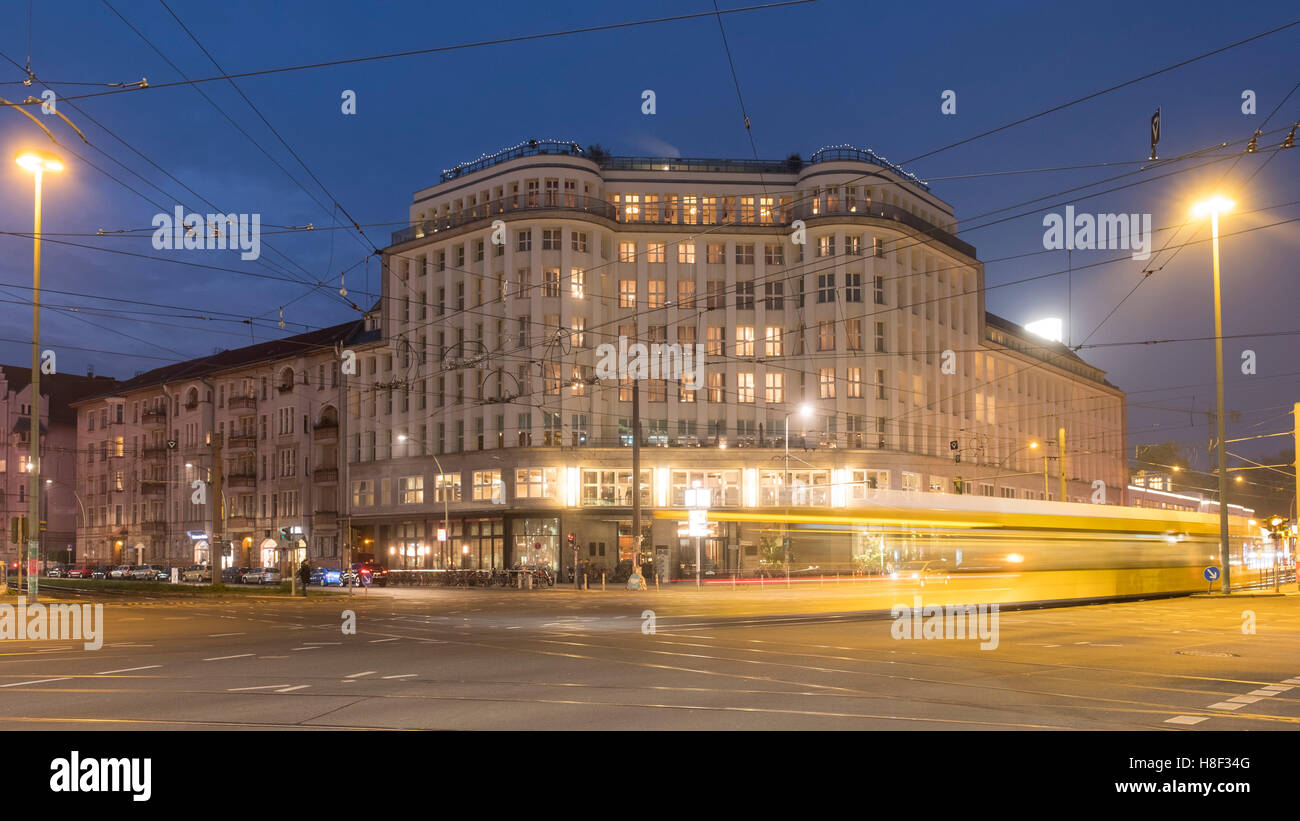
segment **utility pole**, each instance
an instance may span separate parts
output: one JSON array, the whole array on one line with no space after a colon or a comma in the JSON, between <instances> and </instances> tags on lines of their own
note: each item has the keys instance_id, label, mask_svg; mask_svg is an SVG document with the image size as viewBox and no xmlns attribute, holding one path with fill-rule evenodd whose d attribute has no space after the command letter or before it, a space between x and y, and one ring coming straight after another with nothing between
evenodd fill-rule
<instances>
[{"instance_id":1,"label":"utility pole","mask_svg":"<svg viewBox=\"0 0 1300 821\"><path fill-rule=\"evenodd\" d=\"M640 449L641 443L639 393L638 381L634 378L632 388L632 397L633 413L632 422L633 448L632 471L633 513L632 531L633 551L632 573L639 573L640 567L641 515L640 484ZM575 577L577 572L575 553Z\"/></svg>"},{"instance_id":2,"label":"utility pole","mask_svg":"<svg viewBox=\"0 0 1300 821\"><path fill-rule=\"evenodd\" d=\"M1059 474L1060 501L1064 502L1068 501L1067 490L1067 480L1066 447L1065 442L1066 430L1064 426L1058 426Z\"/></svg>"},{"instance_id":3,"label":"utility pole","mask_svg":"<svg viewBox=\"0 0 1300 821\"><path fill-rule=\"evenodd\" d=\"M1300 402L1295 402L1293 410L1295 453L1296 457L1292 467L1296 472L1295 515L1292 523L1300 522ZM1300 583L1300 574L1297 574L1297 582Z\"/></svg>"},{"instance_id":4,"label":"utility pole","mask_svg":"<svg viewBox=\"0 0 1300 821\"><path fill-rule=\"evenodd\" d=\"M212 532L209 549L209 563L212 574L212 585L216 587L222 584L221 573L221 542L223 538L224 505L223 486L223 437L221 433L212 433L212 509L213 513Z\"/></svg>"}]
</instances>

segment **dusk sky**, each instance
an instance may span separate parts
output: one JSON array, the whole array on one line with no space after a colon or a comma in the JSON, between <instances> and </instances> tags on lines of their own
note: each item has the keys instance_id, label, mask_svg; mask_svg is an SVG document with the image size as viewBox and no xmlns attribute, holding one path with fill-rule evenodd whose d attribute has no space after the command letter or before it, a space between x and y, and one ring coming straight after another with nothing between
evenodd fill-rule
<instances>
[{"instance_id":1,"label":"dusk sky","mask_svg":"<svg viewBox=\"0 0 1300 821\"><path fill-rule=\"evenodd\" d=\"M53 88L61 112L86 133L89 147L62 121L29 108L60 140L55 147L18 111L0 112L4 196L0 206L0 362L30 362L31 177L7 159L28 146L56 151L68 166L45 187L43 345L58 352L59 371L128 377L159 365L356 318L337 292L343 270L351 299L367 308L378 285L378 259L365 257L405 224L412 192L438 182L440 170L531 138L571 140L626 156L753 157L716 16L252 77L236 81L309 171L225 80L63 100L146 78L154 85L189 79L710 11L710 3L673 0L656 4L540 3L168 2L220 67L219 71L160 2L36 3L28 32L28 2L0 1L0 97L14 102ZM987 308L1016 322L1068 315L1069 339L1085 357L1128 394L1130 445L1173 438L1204 448L1210 432L1202 415L1214 402L1213 343L1201 340L1130 346L1118 343L1210 337L1213 330L1209 242L1207 222L1188 222L1191 203L1212 191L1228 194L1238 205L1222 222L1224 335L1275 334L1225 340L1228 408L1242 412L1230 437L1287 430L1300 379L1296 275L1299 151L1273 152L1300 114L1299 74L1299 25L972 142L923 157L953 143L1292 22L1296 6L1282 3L892 4L821 0L722 16L757 153L768 160L845 142L905 165L955 208L962 236L986 263ZM207 214L210 202L223 211L262 215L262 259L242 262L236 252L155 252L150 242L152 218L177 206ZM1156 252L1145 262L1111 250L1071 254L1043 249L1043 217L1069 204L1084 213L1151 214ZM1160 159L1206 153L1140 173L1149 153L1148 120L1161 107ZM366 241L337 225L335 201L365 227ZM341 113L342 91L357 92L356 116ZM956 115L941 114L941 92L956 91ZM1257 374L1240 373L1245 348L1257 353ZM1273 453L1287 441L1273 438L1243 452ZM1241 155L1254 129L1263 128L1257 155ZM656 92L657 113L640 113L645 88ZM1099 164L1089 169L989 175L1004 172ZM1244 90L1254 91L1256 114L1242 114ZM29 39L34 85L22 84ZM280 232L311 223L319 230ZM106 296L151 304L101 301Z\"/></svg>"}]
</instances>

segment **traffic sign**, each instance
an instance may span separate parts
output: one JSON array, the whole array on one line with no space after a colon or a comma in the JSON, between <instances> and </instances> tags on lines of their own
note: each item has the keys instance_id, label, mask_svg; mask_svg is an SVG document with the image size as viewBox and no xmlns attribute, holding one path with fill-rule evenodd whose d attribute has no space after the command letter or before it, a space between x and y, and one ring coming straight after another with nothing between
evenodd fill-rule
<instances>
[{"instance_id":1,"label":"traffic sign","mask_svg":"<svg viewBox=\"0 0 1300 821\"><path fill-rule=\"evenodd\" d=\"M1210 582L1216 581L1220 575L1220 569L1216 566L1210 566L1205 568L1203 574L1205 579Z\"/></svg>"}]
</instances>

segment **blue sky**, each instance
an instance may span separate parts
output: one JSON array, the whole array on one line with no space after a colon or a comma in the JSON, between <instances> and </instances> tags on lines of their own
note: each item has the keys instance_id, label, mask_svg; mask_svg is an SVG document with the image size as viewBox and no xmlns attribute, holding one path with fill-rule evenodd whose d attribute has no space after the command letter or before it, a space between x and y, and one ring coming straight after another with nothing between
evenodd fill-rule
<instances>
[{"instance_id":1,"label":"blue sky","mask_svg":"<svg viewBox=\"0 0 1300 821\"><path fill-rule=\"evenodd\" d=\"M69 170L46 187L45 228L52 240L194 262L194 256L153 251L147 236L55 236L148 228L159 205L205 207L199 194L228 211L263 215L265 265L215 250L197 261L228 270L209 270L51 243L44 255L46 288L159 303L187 310L105 303L47 292L45 302L82 309L44 312L43 335L63 371L131 376L136 370L354 317L334 291L343 269L354 298L366 289L366 246L349 231L276 234L273 225L331 225L333 196L381 248L406 214L412 191L436 183L440 169L531 137L600 143L615 153L745 157L751 155L716 18L694 20L249 78L239 85L329 192L328 197L226 82L203 83L202 89L312 194L306 193L189 85L65 101L60 108L103 153L82 144L63 123L37 114L57 135ZM898 162L1292 21L1296 7L1278 2L895 4L823 1L723 17L757 151L766 159L848 142ZM1072 341L1103 344L1212 335L1209 248L1204 242L1142 261L1099 265L1111 252L1075 251L1075 274L1005 285L1067 268L1065 251L1042 252L1042 216L1080 195L1058 193L1139 167L1134 165L1012 175L957 177L995 172L1146 160L1151 111L1162 108L1161 158L1247 138L1300 79L1300 26L908 165L953 206L987 270L989 309L1018 322L1070 313ZM712 10L699 0L656 3L225 2L220 5L168 2L228 73ZM181 76L103 2L36 2L30 30L32 70L62 96L106 90L88 83L178 80ZM1224 233L1296 218L1298 151L1280 153L1252 178L1268 153L1190 170L1192 161L1163 169L1183 173L1076 202L1079 212L1151 213L1156 230L1185 222L1189 202L1211 189L1231 192L1241 212L1225 219ZM1080 352L1130 394L1130 442L1208 439L1204 420L1186 412L1213 403L1212 342L1088 348ZM1292 223L1223 239L1225 335L1294 330L1300 302L1295 282L1300 227ZM1229 407L1243 412L1234 435L1287 429L1300 380L1300 337L1226 341ZM30 239L0 236L0 361L27 363L30 326ZM159 2L112 0L113 7L192 79L219 73ZM30 178L10 163L1 174L0 231L30 232ZM21 64L28 56L28 3L0 1L0 52ZM0 146L8 153L49 142L21 114L0 110ZM22 71L0 58L0 95L11 100L41 91L21 85ZM1023 216L978 229L980 215L1049 194L1056 196L999 214ZM1275 130L1300 119L1298 91L1266 126ZM218 311L258 318L254 325L193 318ZM323 292L277 278L288 274L335 284ZM1257 352L1258 374L1239 374L1243 348ZM343 89L357 92L357 116L339 111ZM940 114L940 93L957 92L957 115ZM1105 323L1096 328L1153 265L1158 268ZM653 118L639 111L644 88L658 95ZM1244 89L1256 92L1258 114L1241 113ZM95 315L93 307L158 313ZM377 261L369 261L369 286L376 289ZM283 304L287 330L275 327ZM1274 146L1286 132L1260 140Z\"/></svg>"}]
</instances>

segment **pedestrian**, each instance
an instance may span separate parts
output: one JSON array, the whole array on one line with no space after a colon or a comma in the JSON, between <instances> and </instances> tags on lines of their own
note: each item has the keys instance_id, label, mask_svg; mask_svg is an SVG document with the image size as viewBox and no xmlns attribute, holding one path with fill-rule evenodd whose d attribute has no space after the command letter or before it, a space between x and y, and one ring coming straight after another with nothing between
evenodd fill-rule
<instances>
[{"instance_id":1,"label":"pedestrian","mask_svg":"<svg viewBox=\"0 0 1300 821\"><path fill-rule=\"evenodd\" d=\"M304 559L299 566L298 572L301 582L303 595L305 596L310 578L310 567L308 559Z\"/></svg>"}]
</instances>

